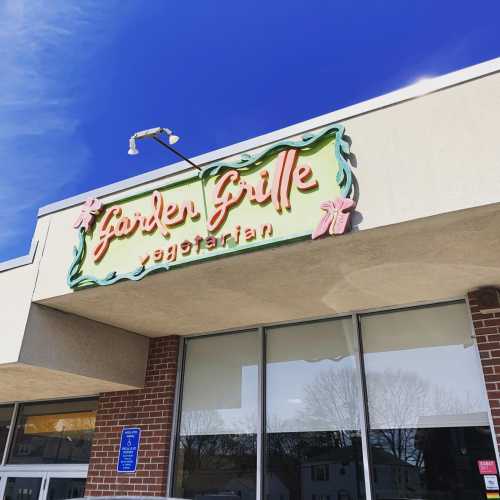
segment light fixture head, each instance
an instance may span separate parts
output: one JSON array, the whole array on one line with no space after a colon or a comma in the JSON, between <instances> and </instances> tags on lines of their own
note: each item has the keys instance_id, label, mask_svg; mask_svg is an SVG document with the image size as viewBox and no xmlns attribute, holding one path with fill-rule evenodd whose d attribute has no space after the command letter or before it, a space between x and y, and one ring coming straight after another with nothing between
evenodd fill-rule
<instances>
[{"instance_id":1,"label":"light fixture head","mask_svg":"<svg viewBox=\"0 0 500 500\"><path fill-rule=\"evenodd\" d=\"M172 133L170 134L169 135L169 144L172 145L178 142L180 138L180 137Z\"/></svg>"},{"instance_id":2,"label":"light fixture head","mask_svg":"<svg viewBox=\"0 0 500 500\"><path fill-rule=\"evenodd\" d=\"M169 144L172 145L178 142L180 138L180 137L174 134L172 130L167 128L163 128L162 131L168 136Z\"/></svg>"},{"instance_id":3,"label":"light fixture head","mask_svg":"<svg viewBox=\"0 0 500 500\"><path fill-rule=\"evenodd\" d=\"M133 137L129 139L129 147L128 154L131 155L138 155L139 153L139 152L136 146L135 137L134 139Z\"/></svg>"}]
</instances>

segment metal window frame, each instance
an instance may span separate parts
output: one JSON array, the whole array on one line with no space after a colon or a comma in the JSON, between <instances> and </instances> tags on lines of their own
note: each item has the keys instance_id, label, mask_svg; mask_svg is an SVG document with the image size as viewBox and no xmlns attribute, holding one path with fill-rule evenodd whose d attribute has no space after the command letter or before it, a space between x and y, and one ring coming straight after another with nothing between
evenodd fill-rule
<instances>
[{"instance_id":1,"label":"metal window frame","mask_svg":"<svg viewBox=\"0 0 500 500\"><path fill-rule=\"evenodd\" d=\"M357 313L353 313L352 316L353 325L354 343L355 370L357 379L358 389L359 419L361 438L363 466L364 476L365 494L366 500L371 500L373 496L372 467L372 463L369 442L369 424L368 401L364 363L361 328L360 327L359 317Z\"/></svg>"},{"instance_id":2,"label":"metal window frame","mask_svg":"<svg viewBox=\"0 0 500 500\"><path fill-rule=\"evenodd\" d=\"M265 473L264 475L265 468L266 456L265 452L266 448L266 444L265 440L267 435L266 428L266 339L266 333L264 328L260 327L257 332L259 344L258 386L258 413L259 417L257 429L257 441L256 486L256 500L264 500Z\"/></svg>"},{"instance_id":3,"label":"metal window frame","mask_svg":"<svg viewBox=\"0 0 500 500\"><path fill-rule=\"evenodd\" d=\"M167 497L173 497L173 489L174 487L173 480L175 473L175 464L177 447L179 432L182 400L181 400L184 376L184 370L186 347L186 338L181 338L179 342L179 347L177 359L177 366L176 381L173 412L168 466L167 477Z\"/></svg>"},{"instance_id":4,"label":"metal window frame","mask_svg":"<svg viewBox=\"0 0 500 500\"><path fill-rule=\"evenodd\" d=\"M372 471L372 459L370 455L368 399L364 364L362 335L360 323L361 317L379 313L409 310L458 303L463 303L466 307L471 324L471 332L477 354L477 364L482 371L477 345L475 341L473 327L468 298L461 296L441 300L423 301L410 304L382 307L310 318L254 325L237 329L227 329L206 333L202 333L183 337L181 342L182 346L182 353L179 357L174 407L174 414L167 484L167 491L170 496L174 496L175 461L182 405L183 383L187 342L195 339L223 335L232 335L254 331L258 337L260 350L258 371L259 375L258 388L258 406L259 416L257 442L256 500L264 500L264 484L266 437L266 368L267 358L266 345L267 331L272 328L314 323L324 321L351 317L353 324L353 339L356 378L359 390L359 411L365 490L366 500L374 500L374 495ZM489 412L490 430L498 463L500 463L497 442L490 408ZM486 386L483 373L483 383L484 393L487 400Z\"/></svg>"},{"instance_id":5,"label":"metal window frame","mask_svg":"<svg viewBox=\"0 0 500 500\"><path fill-rule=\"evenodd\" d=\"M16 403L13 405L13 409L11 417L9 430L8 432L4 450L3 453L2 459L0 462L0 471L4 467L7 461L8 456L10 448L10 444L12 440L15 428L15 426L19 409L19 405L20 404ZM7 406L12 406L10 405L4 405Z\"/></svg>"}]
</instances>

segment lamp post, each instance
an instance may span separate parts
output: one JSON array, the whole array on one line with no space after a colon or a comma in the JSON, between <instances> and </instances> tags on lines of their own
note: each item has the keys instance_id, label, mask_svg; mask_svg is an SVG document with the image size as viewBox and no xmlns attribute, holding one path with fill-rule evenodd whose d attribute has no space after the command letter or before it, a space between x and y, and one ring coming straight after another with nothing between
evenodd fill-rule
<instances>
[{"instance_id":1,"label":"lamp post","mask_svg":"<svg viewBox=\"0 0 500 500\"><path fill-rule=\"evenodd\" d=\"M146 138L150 138L154 140L197 169L201 171L200 167L176 149L171 146L176 143L177 143L180 138L167 128L157 127L155 128L149 129L137 132L130 137L128 154L134 156L139 154L139 150L137 149L136 142L138 140ZM168 138L168 143L159 138L161 134L165 134Z\"/></svg>"}]
</instances>

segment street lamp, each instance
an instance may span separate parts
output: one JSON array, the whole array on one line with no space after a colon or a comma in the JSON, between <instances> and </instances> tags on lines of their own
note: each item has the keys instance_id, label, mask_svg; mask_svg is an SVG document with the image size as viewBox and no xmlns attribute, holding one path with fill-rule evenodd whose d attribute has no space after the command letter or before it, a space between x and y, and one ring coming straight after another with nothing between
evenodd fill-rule
<instances>
[{"instance_id":1,"label":"street lamp","mask_svg":"<svg viewBox=\"0 0 500 500\"><path fill-rule=\"evenodd\" d=\"M139 154L136 144L137 139L151 138L171 151L179 157L187 162L199 170L201 170L201 168L173 147L171 146L178 142L180 138L167 128L157 127L155 128L149 129L137 132L130 137L128 154L134 156ZM158 137L163 133L168 137L168 143L165 142Z\"/></svg>"}]
</instances>

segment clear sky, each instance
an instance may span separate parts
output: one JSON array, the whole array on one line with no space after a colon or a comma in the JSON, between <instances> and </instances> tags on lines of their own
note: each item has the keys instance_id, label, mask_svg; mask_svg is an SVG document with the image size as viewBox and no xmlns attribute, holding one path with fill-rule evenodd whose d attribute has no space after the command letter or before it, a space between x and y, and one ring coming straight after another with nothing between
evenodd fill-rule
<instances>
[{"instance_id":1,"label":"clear sky","mask_svg":"<svg viewBox=\"0 0 500 500\"><path fill-rule=\"evenodd\" d=\"M148 2L137 0L0 0L0 261L25 254L29 248L39 206L178 161L155 143L141 143L141 156L127 157L127 139L136 130L158 126L173 128L182 138L177 147L188 155L196 155L255 136L403 87L422 77L438 75L500 56L500 1L494 0L459 1L455 0L351 0L343 2L332 0L157 0Z\"/></svg>"}]
</instances>

